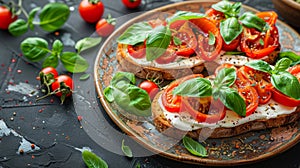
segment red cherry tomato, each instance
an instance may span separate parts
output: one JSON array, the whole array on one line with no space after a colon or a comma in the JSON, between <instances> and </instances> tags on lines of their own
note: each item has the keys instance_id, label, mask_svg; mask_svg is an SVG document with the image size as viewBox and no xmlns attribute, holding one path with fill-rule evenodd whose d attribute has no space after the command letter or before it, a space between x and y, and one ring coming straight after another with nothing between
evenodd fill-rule
<instances>
[{"instance_id":1,"label":"red cherry tomato","mask_svg":"<svg viewBox=\"0 0 300 168\"><path fill-rule=\"evenodd\" d=\"M297 100L293 98L289 97L282 93L274 87L272 90L272 98L277 102L286 106L293 107L299 106L300 104L300 100ZM288 69L289 72L296 77L300 82L300 64L298 64Z\"/></svg>"},{"instance_id":2,"label":"red cherry tomato","mask_svg":"<svg viewBox=\"0 0 300 168\"><path fill-rule=\"evenodd\" d=\"M136 8L141 4L141 0L122 0L123 4L128 8L132 9Z\"/></svg>"},{"instance_id":3,"label":"red cherry tomato","mask_svg":"<svg viewBox=\"0 0 300 168\"><path fill-rule=\"evenodd\" d=\"M97 22L96 27L96 31L98 35L102 37L106 37L108 36L114 31L116 22L115 23L115 18L112 18L109 14L108 16L105 20L105 18L103 18Z\"/></svg>"},{"instance_id":4,"label":"red cherry tomato","mask_svg":"<svg viewBox=\"0 0 300 168\"><path fill-rule=\"evenodd\" d=\"M64 97L62 96L66 97L70 96L72 94L73 86L73 82L72 78L66 75L61 75L56 78L55 77L55 82L52 83L51 87L52 91L56 92L56 95L59 97Z\"/></svg>"},{"instance_id":5,"label":"red cherry tomato","mask_svg":"<svg viewBox=\"0 0 300 168\"><path fill-rule=\"evenodd\" d=\"M7 30L10 24L16 20L17 20L17 16L12 14L12 12L7 8L3 6L0 6L0 29Z\"/></svg>"},{"instance_id":6,"label":"red cherry tomato","mask_svg":"<svg viewBox=\"0 0 300 168\"><path fill-rule=\"evenodd\" d=\"M81 18L87 22L91 23L95 23L100 20L104 12L104 7L103 3L99 0L82 0L80 3L78 8Z\"/></svg>"},{"instance_id":7,"label":"red cherry tomato","mask_svg":"<svg viewBox=\"0 0 300 168\"><path fill-rule=\"evenodd\" d=\"M46 75L51 73L53 76L53 78L55 78L59 75L58 74L57 70L53 67L45 67L47 68L43 68L40 72L40 76L42 72L44 76L45 75Z\"/></svg>"},{"instance_id":8,"label":"red cherry tomato","mask_svg":"<svg viewBox=\"0 0 300 168\"><path fill-rule=\"evenodd\" d=\"M146 93L148 93L151 100L153 100L153 99L157 93L158 93L159 89L158 85L152 81L148 80L141 82L139 85L140 88L146 91L148 92Z\"/></svg>"},{"instance_id":9,"label":"red cherry tomato","mask_svg":"<svg viewBox=\"0 0 300 168\"><path fill-rule=\"evenodd\" d=\"M239 35L237 38L233 40L230 44L226 44L224 40L223 41L222 50L227 51L233 51L237 49L237 48L240 44L240 39L241 39Z\"/></svg>"}]
</instances>

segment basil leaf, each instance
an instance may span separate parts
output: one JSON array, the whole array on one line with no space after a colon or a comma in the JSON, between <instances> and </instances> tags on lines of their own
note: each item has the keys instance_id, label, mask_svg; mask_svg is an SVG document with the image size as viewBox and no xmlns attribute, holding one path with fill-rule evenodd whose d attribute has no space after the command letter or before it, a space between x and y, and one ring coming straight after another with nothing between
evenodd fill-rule
<instances>
[{"instance_id":1,"label":"basil leaf","mask_svg":"<svg viewBox=\"0 0 300 168\"><path fill-rule=\"evenodd\" d=\"M28 25L26 21L22 19L19 19L15 21L9 25L8 30L13 36L19 36L27 32L28 30Z\"/></svg>"},{"instance_id":2,"label":"basil leaf","mask_svg":"<svg viewBox=\"0 0 300 168\"><path fill-rule=\"evenodd\" d=\"M206 157L208 156L206 148L196 141L189 137L185 136L184 136L182 140L183 140L183 143L185 147L191 154L202 157Z\"/></svg>"},{"instance_id":3,"label":"basil leaf","mask_svg":"<svg viewBox=\"0 0 300 168\"><path fill-rule=\"evenodd\" d=\"M239 115L241 116L245 116L246 114L246 105L244 100L239 94L236 90L233 89L228 87L223 86L216 90L213 90L213 96L216 100L217 99L219 98L222 103L229 109L235 112Z\"/></svg>"},{"instance_id":4,"label":"basil leaf","mask_svg":"<svg viewBox=\"0 0 300 168\"><path fill-rule=\"evenodd\" d=\"M221 21L220 26L220 31L221 35L223 38L226 44L229 44L235 39L242 33L243 29L242 25L239 23L238 19L234 17L230 17L223 21Z\"/></svg>"},{"instance_id":5,"label":"basil leaf","mask_svg":"<svg viewBox=\"0 0 300 168\"><path fill-rule=\"evenodd\" d=\"M89 63L82 57L76 53L72 52L65 52L61 55L60 59L66 70L73 73L78 73L86 71L89 66Z\"/></svg>"},{"instance_id":6,"label":"basil leaf","mask_svg":"<svg viewBox=\"0 0 300 168\"><path fill-rule=\"evenodd\" d=\"M147 37L150 31L152 31L152 29L151 25L146 22L138 22L140 23L136 23L129 27L117 40L117 42L125 44L134 45L144 42L144 41Z\"/></svg>"},{"instance_id":7,"label":"basil leaf","mask_svg":"<svg viewBox=\"0 0 300 168\"><path fill-rule=\"evenodd\" d=\"M300 100L300 94L299 89L300 91L300 85L298 79L294 76L288 72L284 71L280 72L277 73L279 74L272 74L271 78L271 82L274 87L284 94L290 97L295 99Z\"/></svg>"},{"instance_id":8,"label":"basil leaf","mask_svg":"<svg viewBox=\"0 0 300 168\"><path fill-rule=\"evenodd\" d=\"M295 52L291 51L283 51L285 52L280 52L278 56L278 59L284 58L288 58L292 60L294 62L300 61L300 55L297 55Z\"/></svg>"},{"instance_id":9,"label":"basil leaf","mask_svg":"<svg viewBox=\"0 0 300 168\"><path fill-rule=\"evenodd\" d=\"M204 78L203 78L197 77L199 78L195 78L187 80L182 83L174 89L172 93L175 95L187 96L192 97L204 97L211 96L212 94L212 87L210 81Z\"/></svg>"},{"instance_id":10,"label":"basil leaf","mask_svg":"<svg viewBox=\"0 0 300 168\"><path fill-rule=\"evenodd\" d=\"M102 38L100 37L89 37L82 39L78 41L75 45L75 49L77 50L77 53L79 53L83 51L93 47L99 44L102 40Z\"/></svg>"},{"instance_id":11,"label":"basil leaf","mask_svg":"<svg viewBox=\"0 0 300 168\"><path fill-rule=\"evenodd\" d=\"M171 39L171 32L169 28L164 26L159 26L155 28L150 32L146 42L146 60L149 61L150 61L154 60L163 54L166 50L170 43Z\"/></svg>"},{"instance_id":12,"label":"basil leaf","mask_svg":"<svg viewBox=\"0 0 300 168\"><path fill-rule=\"evenodd\" d=\"M58 66L59 62L59 58L55 55L51 54L53 55L51 55L47 57L46 58L43 63L42 67L45 68L50 66L51 67L57 68L56 67Z\"/></svg>"},{"instance_id":13,"label":"basil leaf","mask_svg":"<svg viewBox=\"0 0 300 168\"><path fill-rule=\"evenodd\" d=\"M177 37L174 36L173 39L173 43L177 46L181 45L182 43L181 39Z\"/></svg>"},{"instance_id":14,"label":"basil leaf","mask_svg":"<svg viewBox=\"0 0 300 168\"><path fill-rule=\"evenodd\" d=\"M123 109L130 113L135 115L140 116L148 117L152 115L151 110L151 101L149 96L147 92L144 90L136 86L131 84L124 81L119 81L114 87L113 92L113 96L116 103Z\"/></svg>"},{"instance_id":15,"label":"basil leaf","mask_svg":"<svg viewBox=\"0 0 300 168\"><path fill-rule=\"evenodd\" d=\"M122 144L121 148L124 154L128 157L133 157L132 151L131 150L129 146L124 145L124 139L122 140Z\"/></svg>"},{"instance_id":16,"label":"basil leaf","mask_svg":"<svg viewBox=\"0 0 300 168\"><path fill-rule=\"evenodd\" d=\"M29 28L32 30L34 30L34 26L33 21L37 12L42 8L39 7L35 7L37 8L32 9L29 14L28 21Z\"/></svg>"},{"instance_id":17,"label":"basil leaf","mask_svg":"<svg viewBox=\"0 0 300 168\"><path fill-rule=\"evenodd\" d=\"M122 80L126 80L125 81L134 85L136 84L136 82L135 75L132 73L128 72L124 72L120 71L121 72L117 72L113 77L110 84L114 86L117 83Z\"/></svg>"},{"instance_id":18,"label":"basil leaf","mask_svg":"<svg viewBox=\"0 0 300 168\"><path fill-rule=\"evenodd\" d=\"M21 49L24 56L29 60L33 62L37 62L42 59L50 52L48 49L48 42L45 40L41 38L35 37L30 37L21 42Z\"/></svg>"},{"instance_id":19,"label":"basil leaf","mask_svg":"<svg viewBox=\"0 0 300 168\"><path fill-rule=\"evenodd\" d=\"M82 75L81 75L79 79L82 81L87 80L90 76L90 74L84 74Z\"/></svg>"},{"instance_id":20,"label":"basil leaf","mask_svg":"<svg viewBox=\"0 0 300 168\"><path fill-rule=\"evenodd\" d=\"M211 32L209 30L209 39L208 44L210 45L214 45L216 40L215 35Z\"/></svg>"},{"instance_id":21,"label":"basil leaf","mask_svg":"<svg viewBox=\"0 0 300 168\"><path fill-rule=\"evenodd\" d=\"M201 13L196 13L188 11L177 11L173 16L167 19L167 21L169 24L175 21L180 20L185 20L196 19L205 17L205 15Z\"/></svg>"},{"instance_id":22,"label":"basil leaf","mask_svg":"<svg viewBox=\"0 0 300 168\"><path fill-rule=\"evenodd\" d=\"M289 68L292 63L292 61L288 58L283 58L281 59L277 62L275 66L274 71L276 73L280 71L284 71L288 68Z\"/></svg>"},{"instance_id":23,"label":"basil leaf","mask_svg":"<svg viewBox=\"0 0 300 168\"><path fill-rule=\"evenodd\" d=\"M265 20L262 19L256 15L250 12L245 12L239 19L240 22L246 27L250 28L254 28L260 31L261 33L264 30L267 24L265 21Z\"/></svg>"},{"instance_id":24,"label":"basil leaf","mask_svg":"<svg viewBox=\"0 0 300 168\"><path fill-rule=\"evenodd\" d=\"M52 51L54 55L59 56L60 56L60 55L62 52L64 48L63 43L59 40L55 40L52 47Z\"/></svg>"},{"instance_id":25,"label":"basil leaf","mask_svg":"<svg viewBox=\"0 0 300 168\"><path fill-rule=\"evenodd\" d=\"M114 87L109 86L105 88L104 91L104 95L107 101L111 103L114 101L113 88Z\"/></svg>"},{"instance_id":26,"label":"basil leaf","mask_svg":"<svg viewBox=\"0 0 300 168\"><path fill-rule=\"evenodd\" d=\"M226 51L224 55L240 55L244 56L247 55L243 52L239 51L227 51L227 53Z\"/></svg>"},{"instance_id":27,"label":"basil leaf","mask_svg":"<svg viewBox=\"0 0 300 168\"><path fill-rule=\"evenodd\" d=\"M235 83L236 77L236 72L234 68L222 68L218 73L214 81L214 86L218 87L219 86L226 86L228 87Z\"/></svg>"},{"instance_id":28,"label":"basil leaf","mask_svg":"<svg viewBox=\"0 0 300 168\"><path fill-rule=\"evenodd\" d=\"M228 1L224 0L222 1L221 1L217 3L212 5L212 8L225 14L226 18L231 17L237 17L239 15L241 7L242 7L242 3L241 2L237 2L233 4Z\"/></svg>"},{"instance_id":29,"label":"basil leaf","mask_svg":"<svg viewBox=\"0 0 300 168\"><path fill-rule=\"evenodd\" d=\"M251 61L245 64L245 65L254 69L260 71L268 73L271 73L272 72L272 68L271 67L267 62L260 60L254 60L252 61Z\"/></svg>"},{"instance_id":30,"label":"basil leaf","mask_svg":"<svg viewBox=\"0 0 300 168\"><path fill-rule=\"evenodd\" d=\"M39 22L40 27L46 31L51 32L52 32L59 29L60 27L64 25L64 23L68 20L70 13L69 7L65 4L61 3L47 3L43 8L39 16L40 20L40 24Z\"/></svg>"},{"instance_id":31,"label":"basil leaf","mask_svg":"<svg viewBox=\"0 0 300 168\"><path fill-rule=\"evenodd\" d=\"M107 163L95 154L89 151L85 150L82 153L82 158L87 166L89 168L108 168L108 167Z\"/></svg>"}]
</instances>

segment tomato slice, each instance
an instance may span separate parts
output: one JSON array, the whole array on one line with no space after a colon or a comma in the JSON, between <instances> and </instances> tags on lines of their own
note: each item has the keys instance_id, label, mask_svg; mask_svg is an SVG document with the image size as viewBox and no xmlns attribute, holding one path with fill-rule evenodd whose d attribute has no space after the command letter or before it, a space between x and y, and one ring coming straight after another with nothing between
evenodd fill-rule
<instances>
[{"instance_id":1,"label":"tomato slice","mask_svg":"<svg viewBox=\"0 0 300 168\"><path fill-rule=\"evenodd\" d=\"M167 64L174 61L175 60L177 56L175 51L173 47L171 46L170 46L166 49L165 53L156 59L154 60L159 64Z\"/></svg>"},{"instance_id":2,"label":"tomato slice","mask_svg":"<svg viewBox=\"0 0 300 168\"><path fill-rule=\"evenodd\" d=\"M256 59L263 58L261 57L267 56L275 50L279 45L279 37L278 30L275 24L278 17L276 13L272 11L273 12L261 12L257 13L257 16L265 20L269 25L269 29L265 32L260 32L253 28L244 28L244 30L242 34L241 43L240 47L242 51L246 53L247 56Z\"/></svg>"},{"instance_id":3,"label":"tomato slice","mask_svg":"<svg viewBox=\"0 0 300 168\"><path fill-rule=\"evenodd\" d=\"M133 57L137 59L144 58L146 55L146 51L145 44L143 43L135 45L127 45L127 49L129 54Z\"/></svg>"},{"instance_id":4,"label":"tomato slice","mask_svg":"<svg viewBox=\"0 0 300 168\"><path fill-rule=\"evenodd\" d=\"M218 55L220 54L223 42L220 32L217 26L212 22L206 18L202 18L198 19L191 19L190 21L198 27L198 29L195 33L198 39L198 47L197 54L201 56L204 60L211 61L215 60ZM209 45L209 33L211 33L213 34L215 39L215 43L213 45Z\"/></svg>"},{"instance_id":5,"label":"tomato slice","mask_svg":"<svg viewBox=\"0 0 300 168\"><path fill-rule=\"evenodd\" d=\"M254 112L257 108L259 103L258 97L258 93L257 93L256 89L250 86L245 86L247 87L242 87L238 88L238 91L240 95L244 98L246 105L246 116L248 116L254 113Z\"/></svg>"},{"instance_id":6,"label":"tomato slice","mask_svg":"<svg viewBox=\"0 0 300 168\"><path fill-rule=\"evenodd\" d=\"M205 13L208 19L214 23L215 23L216 26L219 27L221 21L225 19L225 17L224 13L223 13L212 8L210 8L210 9L205 12L207 13Z\"/></svg>"},{"instance_id":7,"label":"tomato slice","mask_svg":"<svg viewBox=\"0 0 300 168\"><path fill-rule=\"evenodd\" d=\"M173 95L172 92L179 84L186 80L198 77L204 77L200 74L192 74L194 75L190 75L183 78L178 79L170 83L166 89L164 91L162 95L162 103L166 110L170 112L179 112L183 110L182 101L182 97L178 95Z\"/></svg>"},{"instance_id":8,"label":"tomato slice","mask_svg":"<svg viewBox=\"0 0 300 168\"><path fill-rule=\"evenodd\" d=\"M297 100L286 95L282 93L274 87L272 90L272 98L277 102L283 105L291 107L295 107L300 105L300 100ZM298 64L288 69L288 70L292 75L296 76L300 83L300 65Z\"/></svg>"},{"instance_id":9,"label":"tomato slice","mask_svg":"<svg viewBox=\"0 0 300 168\"><path fill-rule=\"evenodd\" d=\"M201 98L183 97L182 102L183 100L184 108L185 110L189 112L194 119L199 122L214 123L215 123L220 120L221 120L225 117L226 113L226 109L225 107L220 100L214 100L214 98L212 97Z\"/></svg>"},{"instance_id":10,"label":"tomato slice","mask_svg":"<svg viewBox=\"0 0 300 168\"><path fill-rule=\"evenodd\" d=\"M244 66L237 70L237 77L236 84L240 87L253 86L256 90L258 94L259 100L259 104L265 104L270 100L272 95L271 92L271 91L273 87L270 81L270 75L266 73L252 69L252 68L245 66Z\"/></svg>"}]
</instances>

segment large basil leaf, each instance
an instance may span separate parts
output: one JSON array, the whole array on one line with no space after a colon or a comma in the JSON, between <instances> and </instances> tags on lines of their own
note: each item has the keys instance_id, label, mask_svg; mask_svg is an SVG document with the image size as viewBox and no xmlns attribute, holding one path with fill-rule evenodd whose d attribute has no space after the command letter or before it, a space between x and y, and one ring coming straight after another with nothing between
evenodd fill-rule
<instances>
[{"instance_id":1,"label":"large basil leaf","mask_svg":"<svg viewBox=\"0 0 300 168\"><path fill-rule=\"evenodd\" d=\"M113 77L110 84L114 86L117 83L122 80L123 80L134 85L135 83L136 85L136 81L135 76L133 73L128 72L124 72L120 71L121 72L117 72Z\"/></svg>"},{"instance_id":2,"label":"large basil leaf","mask_svg":"<svg viewBox=\"0 0 300 168\"><path fill-rule=\"evenodd\" d=\"M102 38L100 37L86 37L88 38L84 38L78 41L75 45L75 47L78 53L82 52L83 51L93 47L99 44L102 40Z\"/></svg>"},{"instance_id":3,"label":"large basil leaf","mask_svg":"<svg viewBox=\"0 0 300 168\"><path fill-rule=\"evenodd\" d=\"M82 158L88 168L108 168L108 166L106 162L95 154L89 151L85 150L82 153Z\"/></svg>"},{"instance_id":4,"label":"large basil leaf","mask_svg":"<svg viewBox=\"0 0 300 168\"><path fill-rule=\"evenodd\" d=\"M222 68L218 73L214 81L214 86L225 86L229 87L230 86L235 82L236 78L236 72L234 68Z\"/></svg>"},{"instance_id":5,"label":"large basil leaf","mask_svg":"<svg viewBox=\"0 0 300 168\"><path fill-rule=\"evenodd\" d=\"M284 71L280 72L276 73L278 74L272 74L271 78L271 82L274 87L284 94L295 99L300 100L300 94L299 89L300 91L300 85L298 79L294 76L288 72Z\"/></svg>"},{"instance_id":6,"label":"large basil leaf","mask_svg":"<svg viewBox=\"0 0 300 168\"><path fill-rule=\"evenodd\" d=\"M34 30L34 23L33 22L36 14L40 9L40 7L35 7L37 8L32 9L29 14L28 21L29 28L32 30Z\"/></svg>"},{"instance_id":7,"label":"large basil leaf","mask_svg":"<svg viewBox=\"0 0 300 168\"><path fill-rule=\"evenodd\" d=\"M243 29L242 25L239 23L238 19L234 17L231 17L223 21L221 21L220 26L220 31L221 35L223 38L226 44L229 44L235 39L242 33Z\"/></svg>"},{"instance_id":8,"label":"large basil leaf","mask_svg":"<svg viewBox=\"0 0 300 168\"><path fill-rule=\"evenodd\" d=\"M195 78L185 81L178 86L173 90L173 94L176 95L186 96L193 97L204 97L211 96L212 94L212 87L210 81L204 78L203 78L197 77L199 78Z\"/></svg>"},{"instance_id":9,"label":"large basil leaf","mask_svg":"<svg viewBox=\"0 0 300 168\"><path fill-rule=\"evenodd\" d=\"M164 26L158 26L150 32L146 42L146 60L149 61L155 60L157 58L163 54L166 50L170 43L171 39L171 32L169 28Z\"/></svg>"},{"instance_id":10,"label":"large basil leaf","mask_svg":"<svg viewBox=\"0 0 300 168\"><path fill-rule=\"evenodd\" d=\"M206 157L208 156L206 148L196 141L191 138L187 136L184 136L182 140L185 147L191 154L202 157Z\"/></svg>"},{"instance_id":11,"label":"large basil leaf","mask_svg":"<svg viewBox=\"0 0 300 168\"><path fill-rule=\"evenodd\" d=\"M114 101L113 91L113 87L109 86L105 88L104 91L104 95L107 101L111 103Z\"/></svg>"},{"instance_id":12,"label":"large basil leaf","mask_svg":"<svg viewBox=\"0 0 300 168\"><path fill-rule=\"evenodd\" d=\"M167 19L167 21L169 24L175 21L180 20L185 20L196 19L205 17L205 15L201 13L196 13L188 11L179 11L177 12L171 17Z\"/></svg>"},{"instance_id":13,"label":"large basil leaf","mask_svg":"<svg viewBox=\"0 0 300 168\"><path fill-rule=\"evenodd\" d=\"M266 21L262 19L256 15L250 12L247 12L243 14L239 19L240 22L245 26L249 28L254 28L262 32L266 26L268 24L265 22Z\"/></svg>"},{"instance_id":14,"label":"large basil leaf","mask_svg":"<svg viewBox=\"0 0 300 168\"><path fill-rule=\"evenodd\" d=\"M235 112L239 115L241 116L245 116L246 114L246 105L244 100L239 94L237 91L231 88L223 86L216 90L215 89L213 95L215 99L217 99L219 98L222 103L229 109Z\"/></svg>"},{"instance_id":15,"label":"large basil leaf","mask_svg":"<svg viewBox=\"0 0 300 168\"><path fill-rule=\"evenodd\" d=\"M58 56L51 54L50 56L46 57L46 58L43 63L42 67L45 68L50 66L51 67L57 68L55 67L57 67L59 63L59 59Z\"/></svg>"},{"instance_id":16,"label":"large basil leaf","mask_svg":"<svg viewBox=\"0 0 300 168\"><path fill-rule=\"evenodd\" d=\"M68 71L74 73L78 73L86 71L89 66L89 63L82 57L79 54L71 52L64 52L63 54L62 52L61 58L60 56L61 61L66 69Z\"/></svg>"},{"instance_id":17,"label":"large basil leaf","mask_svg":"<svg viewBox=\"0 0 300 168\"><path fill-rule=\"evenodd\" d=\"M46 31L51 32L52 32L59 29L60 27L64 25L64 23L68 20L70 13L69 7L65 4L61 3L48 3L48 4L44 6L39 16L40 20L40 24L39 22L40 27Z\"/></svg>"},{"instance_id":18,"label":"large basil leaf","mask_svg":"<svg viewBox=\"0 0 300 168\"><path fill-rule=\"evenodd\" d=\"M135 45L139 43L144 42L144 41L147 37L150 31L152 31L152 29L151 25L146 22L138 22L140 23L136 23L129 27L117 40L117 42L124 44Z\"/></svg>"},{"instance_id":19,"label":"large basil leaf","mask_svg":"<svg viewBox=\"0 0 300 168\"><path fill-rule=\"evenodd\" d=\"M152 115L151 110L151 101L149 96L148 93L144 90L140 88L125 81L119 81L114 87L113 92L113 96L115 101L120 107L126 111L135 115L140 116L148 117Z\"/></svg>"},{"instance_id":20,"label":"large basil leaf","mask_svg":"<svg viewBox=\"0 0 300 168\"><path fill-rule=\"evenodd\" d=\"M21 42L21 48L22 52L25 57L26 58L31 61L34 62L40 61L42 59L50 52L48 49L48 42L45 40L41 38L35 37L30 37Z\"/></svg>"},{"instance_id":21,"label":"large basil leaf","mask_svg":"<svg viewBox=\"0 0 300 168\"><path fill-rule=\"evenodd\" d=\"M254 69L260 71L268 73L271 73L272 69L270 65L266 62L261 60L255 60L251 61L245 64L245 65Z\"/></svg>"},{"instance_id":22,"label":"large basil leaf","mask_svg":"<svg viewBox=\"0 0 300 168\"><path fill-rule=\"evenodd\" d=\"M278 59L284 58L288 58L292 60L294 62L300 61L300 55L299 55L292 51L283 51L285 52L280 52L278 56Z\"/></svg>"},{"instance_id":23,"label":"large basil leaf","mask_svg":"<svg viewBox=\"0 0 300 168\"><path fill-rule=\"evenodd\" d=\"M288 58L283 58L281 59L277 62L275 66L274 71L276 73L280 71L284 71L288 68L289 68L292 63L292 61Z\"/></svg>"},{"instance_id":24,"label":"large basil leaf","mask_svg":"<svg viewBox=\"0 0 300 168\"><path fill-rule=\"evenodd\" d=\"M28 30L28 25L26 21L22 19L19 19L9 25L8 29L10 33L14 36L19 36L27 32Z\"/></svg>"}]
</instances>

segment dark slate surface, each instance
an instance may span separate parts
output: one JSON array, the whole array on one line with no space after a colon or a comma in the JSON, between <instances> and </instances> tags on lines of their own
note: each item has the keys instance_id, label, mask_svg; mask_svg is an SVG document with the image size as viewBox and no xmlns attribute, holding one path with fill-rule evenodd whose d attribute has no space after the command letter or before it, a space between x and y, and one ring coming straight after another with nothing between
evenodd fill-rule
<instances>
[{"instance_id":1,"label":"dark slate surface","mask_svg":"<svg viewBox=\"0 0 300 168\"><path fill-rule=\"evenodd\" d=\"M39 63L32 64L27 62L20 54L19 44L25 38L31 36L37 36L47 38L49 42L55 39L61 39L63 35L71 35L71 40L76 41L84 37L93 35L94 31L94 25L88 24L81 20L77 11L77 5L80 0L59 0L75 8L66 24L60 31L58 36L53 33L48 34L42 31L38 28L34 31L29 32L25 35L18 37L11 37L7 31L0 31L0 120L5 122L10 132L14 131L20 136L16 136L11 133L7 136L0 134L0 168L47 167L53 167L76 168L85 167L81 154L76 148L88 147L108 163L109 167L115 168L128 167L135 167L138 165L149 168L198 167L206 167L204 166L189 165L164 158L158 155L152 154L123 133L119 129L104 112L97 99L92 76L86 81L78 81L78 75L74 75L76 91L73 98L68 99L64 105L60 105L59 100L55 97L51 97L37 102L35 101L36 95L32 96L20 92L8 91L8 89L16 85L29 86L33 89L37 89L39 84L36 78L41 66ZM146 0L138 9L130 10L124 7L120 0L102 0L106 7L104 17L109 13L114 17L119 18L120 23L125 22L129 17L123 17L127 14L144 11L170 3L172 1L164 1ZM240 166L246 168L271 167L281 167L298 168L300 165L299 155L300 143L289 150L279 155L262 162L250 165ZM245 4L252 6L260 10L270 10L274 8L270 0L238 0ZM17 154L22 138L38 146L40 150L23 154ZM130 146L137 157L129 159L122 155L120 147L122 139L125 139L126 145ZM84 53L83 57L90 57L89 61L91 65L87 72L93 74L93 68L94 58L99 48L97 47ZM40 6L49 1L40 1L26 0L24 4L26 9L30 9L36 5ZM77 115L88 116L80 123L77 119ZM74 51L74 47L68 45L64 51ZM59 73L66 73L62 67L58 67ZM28 92L29 88L24 90Z\"/></svg>"}]
</instances>

